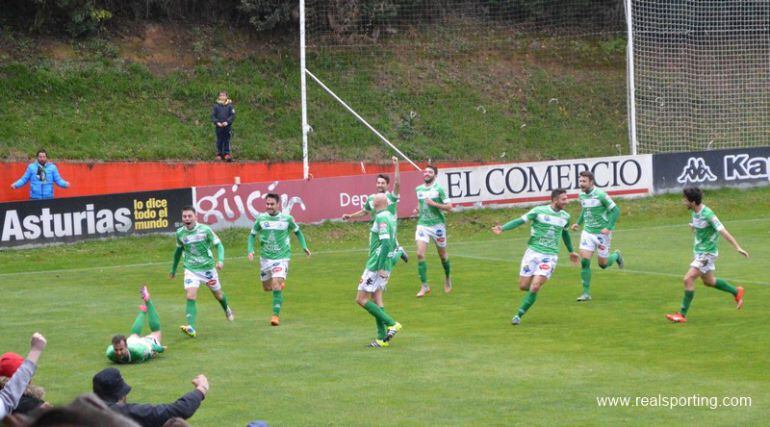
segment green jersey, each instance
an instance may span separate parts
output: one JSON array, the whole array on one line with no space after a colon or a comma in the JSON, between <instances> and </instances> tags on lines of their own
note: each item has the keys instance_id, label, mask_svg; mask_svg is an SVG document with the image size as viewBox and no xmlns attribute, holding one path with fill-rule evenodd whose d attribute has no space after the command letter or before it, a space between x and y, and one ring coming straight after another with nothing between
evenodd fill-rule
<instances>
[{"instance_id":1,"label":"green jersey","mask_svg":"<svg viewBox=\"0 0 770 427\"><path fill-rule=\"evenodd\" d=\"M610 222L609 214L616 206L613 200L601 189L595 187L588 193L581 191L578 198L582 208L581 215L583 222L584 230L593 234L599 234L601 230L606 228L611 229L615 227Z\"/></svg>"},{"instance_id":2,"label":"green jersey","mask_svg":"<svg viewBox=\"0 0 770 427\"><path fill-rule=\"evenodd\" d=\"M299 232L299 227L291 215L280 212L273 216L266 212L260 214L256 219L251 231L251 236L259 236L260 248L260 257L272 260L287 259L291 258L290 232Z\"/></svg>"},{"instance_id":3,"label":"green jersey","mask_svg":"<svg viewBox=\"0 0 770 427\"><path fill-rule=\"evenodd\" d=\"M106 353L106 357L113 362L121 364L128 363L138 363L146 361L156 357L158 353L164 352L164 348L153 339L148 337L130 337L125 341L129 355L127 360L118 360L113 345L108 346Z\"/></svg>"},{"instance_id":4,"label":"green jersey","mask_svg":"<svg viewBox=\"0 0 770 427\"><path fill-rule=\"evenodd\" d=\"M208 225L198 223L192 230L188 230L186 226L180 227L176 233L177 247L183 248L184 262L184 268L188 270L198 272L210 270L215 267L215 261L211 249L212 246L220 245L221 243L218 237Z\"/></svg>"},{"instance_id":5,"label":"green jersey","mask_svg":"<svg viewBox=\"0 0 770 427\"><path fill-rule=\"evenodd\" d=\"M521 217L524 222L531 222L530 238L528 242L528 247L533 250L543 254L558 255L559 251L559 242L562 237L562 233L569 225L570 214L564 210L558 211L553 210L549 204L542 206L537 206Z\"/></svg>"},{"instance_id":6,"label":"green jersey","mask_svg":"<svg viewBox=\"0 0 770 427\"><path fill-rule=\"evenodd\" d=\"M699 254L709 254L718 255L718 249L717 245L719 237L719 233L724 227L712 210L703 204L700 212L696 213L693 209L691 213L692 217L692 225L695 229L694 246L694 253Z\"/></svg>"},{"instance_id":7,"label":"green jersey","mask_svg":"<svg viewBox=\"0 0 770 427\"><path fill-rule=\"evenodd\" d=\"M397 224L396 219L390 211L384 210L377 213L370 229L369 248L369 256L366 265L366 269L370 271L377 271L382 270L391 271L395 263L392 261L395 256Z\"/></svg>"},{"instance_id":8,"label":"green jersey","mask_svg":"<svg viewBox=\"0 0 770 427\"><path fill-rule=\"evenodd\" d=\"M416 193L418 201L418 225L431 226L445 223L445 216L442 210L434 206L430 206L426 203L426 199L430 199L437 203L445 204L449 202L444 189L438 183L434 182L431 186L421 185L416 188Z\"/></svg>"},{"instance_id":9,"label":"green jersey","mask_svg":"<svg viewBox=\"0 0 770 427\"><path fill-rule=\"evenodd\" d=\"M388 204L386 210L390 212L396 218L398 218L397 207L399 201L399 197L391 192L385 192ZM375 215L373 204L375 194L371 194L373 195L369 195L366 201L363 206L363 210L370 213L371 221L374 221Z\"/></svg>"}]
</instances>

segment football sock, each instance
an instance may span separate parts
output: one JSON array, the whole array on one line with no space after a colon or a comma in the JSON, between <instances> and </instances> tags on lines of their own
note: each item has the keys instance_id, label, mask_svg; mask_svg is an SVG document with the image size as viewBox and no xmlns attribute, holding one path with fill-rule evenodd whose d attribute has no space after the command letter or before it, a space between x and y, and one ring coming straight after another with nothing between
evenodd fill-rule
<instances>
[{"instance_id":1,"label":"football sock","mask_svg":"<svg viewBox=\"0 0 770 427\"><path fill-rule=\"evenodd\" d=\"M396 323L394 320L372 301L367 301L364 307L370 314L380 321L386 326L392 326Z\"/></svg>"},{"instance_id":2,"label":"football sock","mask_svg":"<svg viewBox=\"0 0 770 427\"><path fill-rule=\"evenodd\" d=\"M274 290L272 291L273 297L273 315L278 316L280 312L283 300L282 290Z\"/></svg>"},{"instance_id":3,"label":"football sock","mask_svg":"<svg viewBox=\"0 0 770 427\"><path fill-rule=\"evenodd\" d=\"M426 263L423 259L422 261L418 261L418 271L421 282L423 284L427 283L427 265Z\"/></svg>"},{"instance_id":4,"label":"football sock","mask_svg":"<svg viewBox=\"0 0 770 427\"><path fill-rule=\"evenodd\" d=\"M521 318L529 309L535 302L537 297L537 293L535 293L528 291L522 302L517 314Z\"/></svg>"},{"instance_id":5,"label":"football sock","mask_svg":"<svg viewBox=\"0 0 770 427\"><path fill-rule=\"evenodd\" d=\"M686 316L687 312L694 297L694 291L689 291L685 290L680 311L680 313L684 316Z\"/></svg>"},{"instance_id":6,"label":"football sock","mask_svg":"<svg viewBox=\"0 0 770 427\"><path fill-rule=\"evenodd\" d=\"M581 267L580 276L582 281L583 293L588 294L590 290L591 273L590 266L590 259L583 258L581 261Z\"/></svg>"},{"instance_id":7,"label":"football sock","mask_svg":"<svg viewBox=\"0 0 770 427\"><path fill-rule=\"evenodd\" d=\"M146 313L140 311L135 320L131 328L130 333L132 334L141 335L142 331L145 321L146 317Z\"/></svg>"},{"instance_id":8,"label":"football sock","mask_svg":"<svg viewBox=\"0 0 770 427\"><path fill-rule=\"evenodd\" d=\"M442 259L442 265L444 269L445 275L447 277L449 277L451 272L451 268L450 261L447 257L447 259Z\"/></svg>"},{"instance_id":9,"label":"football sock","mask_svg":"<svg viewBox=\"0 0 770 427\"><path fill-rule=\"evenodd\" d=\"M717 278L715 287L720 290L731 293L734 297L738 293L737 289L726 281L722 279Z\"/></svg>"},{"instance_id":10,"label":"football sock","mask_svg":"<svg viewBox=\"0 0 770 427\"><path fill-rule=\"evenodd\" d=\"M194 328L197 314L196 300L192 300L188 299L186 306L186 316L188 324Z\"/></svg>"},{"instance_id":11,"label":"football sock","mask_svg":"<svg viewBox=\"0 0 770 427\"><path fill-rule=\"evenodd\" d=\"M377 337L379 340L383 340L387 337L386 327L385 323L384 323L379 319L375 318L376 323L377 327ZM380 307L380 310L385 314L384 307Z\"/></svg>"},{"instance_id":12,"label":"football sock","mask_svg":"<svg viewBox=\"0 0 770 427\"><path fill-rule=\"evenodd\" d=\"M604 266L599 265L603 269L605 269L611 267L617 260L619 256L618 252L613 252L608 258L607 264Z\"/></svg>"},{"instance_id":13,"label":"football sock","mask_svg":"<svg viewBox=\"0 0 770 427\"><path fill-rule=\"evenodd\" d=\"M150 330L153 332L159 331L161 328L160 323L159 316L155 307L152 301L148 300L146 304Z\"/></svg>"},{"instance_id":14,"label":"football sock","mask_svg":"<svg viewBox=\"0 0 770 427\"><path fill-rule=\"evenodd\" d=\"M228 305L228 300L226 295L223 291L221 300L219 300L219 302L223 310L226 311L229 306Z\"/></svg>"}]
</instances>

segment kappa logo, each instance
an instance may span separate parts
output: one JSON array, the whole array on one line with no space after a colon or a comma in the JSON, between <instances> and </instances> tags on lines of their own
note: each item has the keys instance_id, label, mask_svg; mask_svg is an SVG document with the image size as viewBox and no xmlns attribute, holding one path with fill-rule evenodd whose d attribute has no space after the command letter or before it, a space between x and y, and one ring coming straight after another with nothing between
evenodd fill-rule
<instances>
[{"instance_id":1,"label":"kappa logo","mask_svg":"<svg viewBox=\"0 0 770 427\"><path fill-rule=\"evenodd\" d=\"M684 184L689 182L692 183L700 183L706 181L712 182L717 180L717 178L712 172L702 157L690 157L678 178L677 177L677 182Z\"/></svg>"}]
</instances>

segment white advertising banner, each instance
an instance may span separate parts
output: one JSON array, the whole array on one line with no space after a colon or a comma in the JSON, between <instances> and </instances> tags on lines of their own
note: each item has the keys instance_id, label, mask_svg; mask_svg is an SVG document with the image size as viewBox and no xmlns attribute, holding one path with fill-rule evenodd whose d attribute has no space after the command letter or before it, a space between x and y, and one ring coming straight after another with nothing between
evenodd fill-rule
<instances>
[{"instance_id":1,"label":"white advertising banner","mask_svg":"<svg viewBox=\"0 0 770 427\"><path fill-rule=\"evenodd\" d=\"M439 172L439 182L444 186L451 201L456 204L473 205L496 203L514 204L538 202L550 199L550 191L563 187L571 196L579 192L578 180L580 172L588 170L594 174L596 186L615 196L644 196L653 192L652 155L638 155L551 161L473 166L442 169Z\"/></svg>"}]
</instances>

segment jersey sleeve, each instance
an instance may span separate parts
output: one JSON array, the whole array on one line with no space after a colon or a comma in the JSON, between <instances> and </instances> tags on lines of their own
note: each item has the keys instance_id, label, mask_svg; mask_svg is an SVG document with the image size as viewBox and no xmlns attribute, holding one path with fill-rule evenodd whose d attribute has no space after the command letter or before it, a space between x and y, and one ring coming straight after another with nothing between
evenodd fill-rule
<instances>
[{"instance_id":1,"label":"jersey sleeve","mask_svg":"<svg viewBox=\"0 0 770 427\"><path fill-rule=\"evenodd\" d=\"M602 204L607 210L611 210L615 208L616 204L613 200L608 194L604 193L600 198L600 200Z\"/></svg>"},{"instance_id":2,"label":"jersey sleeve","mask_svg":"<svg viewBox=\"0 0 770 427\"><path fill-rule=\"evenodd\" d=\"M522 216L521 219L522 220L526 223L527 222L529 222L537 217L537 211L536 213L535 209L531 209L531 210Z\"/></svg>"},{"instance_id":3,"label":"jersey sleeve","mask_svg":"<svg viewBox=\"0 0 770 427\"><path fill-rule=\"evenodd\" d=\"M391 192L392 193L387 193L387 197L389 201L394 202L400 201L399 200L400 198L401 197L396 195Z\"/></svg>"},{"instance_id":4,"label":"jersey sleeve","mask_svg":"<svg viewBox=\"0 0 770 427\"><path fill-rule=\"evenodd\" d=\"M219 238L213 230L209 227L207 230L207 234L210 241L212 245L219 245L221 242Z\"/></svg>"},{"instance_id":5,"label":"jersey sleeve","mask_svg":"<svg viewBox=\"0 0 770 427\"><path fill-rule=\"evenodd\" d=\"M289 215L288 216L288 227L290 231L297 233L300 229L299 225L294 220L293 216Z\"/></svg>"},{"instance_id":6,"label":"jersey sleeve","mask_svg":"<svg viewBox=\"0 0 770 427\"><path fill-rule=\"evenodd\" d=\"M182 248L183 246L183 244L179 237L179 233L177 232L175 237L176 243L177 248Z\"/></svg>"},{"instance_id":7,"label":"jersey sleeve","mask_svg":"<svg viewBox=\"0 0 770 427\"><path fill-rule=\"evenodd\" d=\"M366 202L363 204L362 209L367 212L372 212L373 210L372 201L373 197L372 196L368 196Z\"/></svg>"},{"instance_id":8,"label":"jersey sleeve","mask_svg":"<svg viewBox=\"0 0 770 427\"><path fill-rule=\"evenodd\" d=\"M258 235L258 234L261 229L261 223L258 218L252 227L250 234L255 236Z\"/></svg>"},{"instance_id":9,"label":"jersey sleeve","mask_svg":"<svg viewBox=\"0 0 770 427\"><path fill-rule=\"evenodd\" d=\"M712 211L707 218L707 220L715 230L720 231L725 228L724 227L724 226L715 214Z\"/></svg>"},{"instance_id":10,"label":"jersey sleeve","mask_svg":"<svg viewBox=\"0 0 770 427\"><path fill-rule=\"evenodd\" d=\"M445 204L450 203L450 200L449 200L443 187L438 187L438 194L442 204Z\"/></svg>"}]
</instances>

